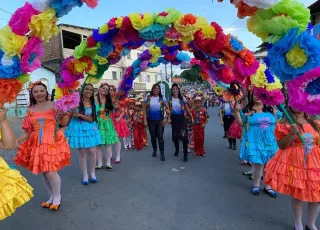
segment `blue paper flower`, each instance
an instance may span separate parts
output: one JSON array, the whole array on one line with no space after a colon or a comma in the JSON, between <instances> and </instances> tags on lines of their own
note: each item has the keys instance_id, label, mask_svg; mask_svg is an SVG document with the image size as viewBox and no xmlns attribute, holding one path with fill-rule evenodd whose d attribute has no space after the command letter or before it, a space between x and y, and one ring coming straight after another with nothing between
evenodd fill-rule
<instances>
[{"instance_id":1,"label":"blue paper flower","mask_svg":"<svg viewBox=\"0 0 320 230\"><path fill-rule=\"evenodd\" d=\"M270 61L270 69L276 76L280 78L281 82L292 79L316 67L320 66L320 41L314 37L308 34L308 32L304 32L297 36L298 28L295 28L288 31L288 32L282 39L275 43L268 53L268 57Z\"/></svg>"},{"instance_id":2,"label":"blue paper flower","mask_svg":"<svg viewBox=\"0 0 320 230\"><path fill-rule=\"evenodd\" d=\"M186 53L184 52L179 52L176 57L178 60L183 61L185 62L190 60L190 56Z\"/></svg>"},{"instance_id":3,"label":"blue paper flower","mask_svg":"<svg viewBox=\"0 0 320 230\"><path fill-rule=\"evenodd\" d=\"M108 57L111 52L113 52L114 47L112 42L104 42L106 43L102 43L99 49L98 54L99 56L104 57Z\"/></svg>"},{"instance_id":4,"label":"blue paper flower","mask_svg":"<svg viewBox=\"0 0 320 230\"><path fill-rule=\"evenodd\" d=\"M101 34L99 33L99 29L94 29L93 32L93 36L96 41L101 42L111 42L112 38L117 34L118 30L119 29L114 29L110 30L106 33Z\"/></svg>"},{"instance_id":5,"label":"blue paper flower","mask_svg":"<svg viewBox=\"0 0 320 230\"><path fill-rule=\"evenodd\" d=\"M124 48L123 49L120 54L122 56L126 56L130 53L130 49Z\"/></svg>"},{"instance_id":6,"label":"blue paper flower","mask_svg":"<svg viewBox=\"0 0 320 230\"><path fill-rule=\"evenodd\" d=\"M3 65L3 62L1 61L4 55L4 53L1 49L0 52L0 79L3 79L16 78L22 74L19 57L17 56L12 57L10 65Z\"/></svg>"},{"instance_id":7,"label":"blue paper flower","mask_svg":"<svg viewBox=\"0 0 320 230\"><path fill-rule=\"evenodd\" d=\"M140 66L141 62L141 60L137 59L132 63L131 67L132 66L134 68L136 68Z\"/></svg>"},{"instance_id":8,"label":"blue paper flower","mask_svg":"<svg viewBox=\"0 0 320 230\"><path fill-rule=\"evenodd\" d=\"M269 84L270 83L274 83L275 82L275 78L274 77L271 73L269 69L266 69L264 72L267 80Z\"/></svg>"},{"instance_id":9,"label":"blue paper flower","mask_svg":"<svg viewBox=\"0 0 320 230\"><path fill-rule=\"evenodd\" d=\"M244 50L244 47L239 40L232 36L231 35L231 39L230 43L235 52L240 52L238 51Z\"/></svg>"},{"instance_id":10,"label":"blue paper flower","mask_svg":"<svg viewBox=\"0 0 320 230\"><path fill-rule=\"evenodd\" d=\"M159 63L164 64L165 64L165 65L169 63L169 61L167 61L164 57L160 57L158 60Z\"/></svg>"},{"instance_id":11,"label":"blue paper flower","mask_svg":"<svg viewBox=\"0 0 320 230\"><path fill-rule=\"evenodd\" d=\"M81 0L55 0L51 3L51 7L55 8L56 16L59 18L68 14L72 9L73 8L79 6L77 7L81 7L83 4Z\"/></svg>"},{"instance_id":12,"label":"blue paper flower","mask_svg":"<svg viewBox=\"0 0 320 230\"><path fill-rule=\"evenodd\" d=\"M166 26L158 24L154 24L140 30L139 33L140 37L148 41L153 41L162 38L165 34L165 33L168 28L168 26Z\"/></svg>"}]
</instances>

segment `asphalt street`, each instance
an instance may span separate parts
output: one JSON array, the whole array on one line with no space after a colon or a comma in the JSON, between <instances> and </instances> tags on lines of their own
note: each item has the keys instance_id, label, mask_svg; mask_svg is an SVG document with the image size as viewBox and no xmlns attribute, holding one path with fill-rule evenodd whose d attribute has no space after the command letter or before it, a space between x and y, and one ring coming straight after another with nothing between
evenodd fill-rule
<instances>
[{"instance_id":1,"label":"asphalt street","mask_svg":"<svg viewBox=\"0 0 320 230\"><path fill-rule=\"evenodd\" d=\"M72 150L72 165L63 169L60 173L62 180L62 192L63 196L62 205L58 212L51 212L40 207L40 203L48 198L41 175L36 176L21 167L17 167L28 180L34 189L34 198L22 207L18 209L14 215L0 222L0 230L85 230L89 229L94 230L204 230L208 229L235 230L280 230L293 229L290 205L290 198L282 195L275 199L269 197L262 193L258 196L251 195L252 181L242 175L243 171L249 170L249 167L240 166L238 156L240 152L227 149L227 140L222 138L223 131L218 118L218 111L215 107L209 109L210 120L206 128L206 136L205 149L208 157L196 157L190 154L188 163L183 162L182 154L177 158L173 157L174 149L171 139L171 127L167 126L165 130L165 146L166 162L161 162L158 155L157 159L151 157L151 146L142 151L122 151L121 164L113 166L113 171L102 170L97 172L99 183L86 186L81 185L81 173L78 164L78 151ZM5 157L9 164L13 162L11 155ZM18 122L14 122L14 130L20 130Z\"/></svg>"}]
</instances>

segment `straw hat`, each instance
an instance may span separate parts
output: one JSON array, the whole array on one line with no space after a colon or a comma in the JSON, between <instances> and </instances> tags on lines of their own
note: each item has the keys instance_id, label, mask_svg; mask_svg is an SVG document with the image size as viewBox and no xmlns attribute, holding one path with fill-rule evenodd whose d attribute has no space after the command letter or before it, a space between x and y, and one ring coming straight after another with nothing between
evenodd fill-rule
<instances>
[{"instance_id":1,"label":"straw hat","mask_svg":"<svg viewBox=\"0 0 320 230\"><path fill-rule=\"evenodd\" d=\"M138 101L136 103L135 101L135 106L142 106L142 103Z\"/></svg>"}]
</instances>

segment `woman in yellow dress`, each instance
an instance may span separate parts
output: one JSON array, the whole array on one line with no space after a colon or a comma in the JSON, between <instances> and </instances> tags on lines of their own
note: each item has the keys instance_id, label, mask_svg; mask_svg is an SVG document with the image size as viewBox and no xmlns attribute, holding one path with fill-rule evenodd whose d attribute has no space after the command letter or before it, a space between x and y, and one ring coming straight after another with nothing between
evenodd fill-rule
<instances>
[{"instance_id":1,"label":"woman in yellow dress","mask_svg":"<svg viewBox=\"0 0 320 230\"><path fill-rule=\"evenodd\" d=\"M17 208L21 206L28 201L33 197L32 188L27 182L25 178L20 175L19 171L10 168L4 160L0 156L0 221L6 218L14 213ZM9 150L15 148L15 137L13 132L6 118L6 110L3 106L0 110L0 125L1 129L0 134L0 149Z\"/></svg>"}]
</instances>

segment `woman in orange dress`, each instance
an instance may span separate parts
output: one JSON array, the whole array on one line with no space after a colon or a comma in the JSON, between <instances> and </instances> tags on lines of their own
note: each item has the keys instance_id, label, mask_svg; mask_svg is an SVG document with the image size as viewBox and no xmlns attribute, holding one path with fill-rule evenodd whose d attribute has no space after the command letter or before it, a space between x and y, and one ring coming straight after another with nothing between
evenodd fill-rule
<instances>
[{"instance_id":1,"label":"woman in orange dress","mask_svg":"<svg viewBox=\"0 0 320 230\"><path fill-rule=\"evenodd\" d=\"M57 115L52 102L47 101L47 97L48 93L46 85L40 82L35 82L30 90L30 106L26 117L23 122L22 126L24 133L17 139L16 144L18 152L14 160L18 164L28 169L34 174L42 173L44 178L44 182L50 196L49 200L46 202L42 202L41 206L53 210L57 210L60 208L61 200L61 195L60 191L61 187L61 179L57 172L66 166L70 166L70 149L67 140L61 130L56 130L56 120ZM62 127L68 121L68 117L64 116L61 123Z\"/></svg>"},{"instance_id":2,"label":"woman in orange dress","mask_svg":"<svg viewBox=\"0 0 320 230\"><path fill-rule=\"evenodd\" d=\"M315 223L320 210L320 157L319 136L320 122L313 119L305 113L289 108L288 112L297 125L290 125L286 119L282 119L276 126L275 133L278 143L279 149L273 158L268 163L265 169L265 182L275 190L280 193L288 195L292 197L291 205L295 223L295 230L303 230L302 218L303 212L303 206L304 202L308 202L308 220L306 229L313 230L317 230ZM302 135L305 143L303 145L297 135L299 131Z\"/></svg>"}]
</instances>

